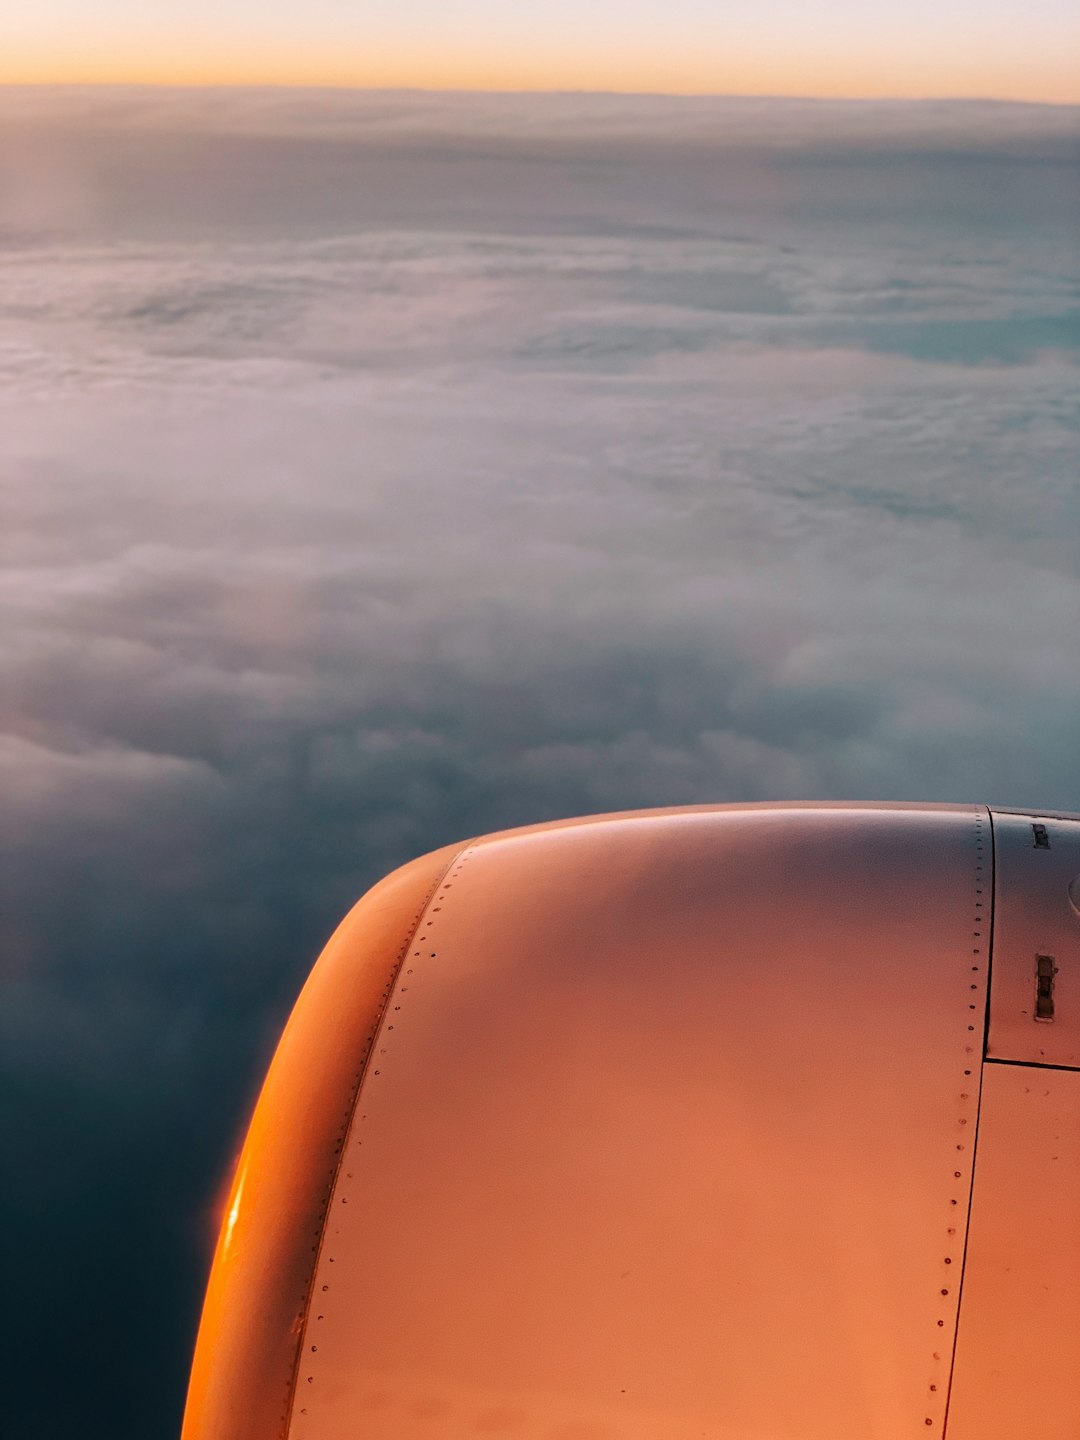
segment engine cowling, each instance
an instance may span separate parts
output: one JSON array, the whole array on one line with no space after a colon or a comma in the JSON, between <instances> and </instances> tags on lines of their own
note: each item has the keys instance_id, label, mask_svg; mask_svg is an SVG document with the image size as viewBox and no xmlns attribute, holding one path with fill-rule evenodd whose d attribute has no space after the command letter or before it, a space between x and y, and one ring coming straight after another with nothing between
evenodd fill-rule
<instances>
[{"instance_id":1,"label":"engine cowling","mask_svg":"<svg viewBox=\"0 0 1080 1440\"><path fill-rule=\"evenodd\" d=\"M421 858L376 886L342 922L300 996L272 1064L241 1156L213 1266L192 1374L183 1440L423 1440L494 1435L515 1440L884 1440L948 1434L949 1440L1076 1440L1080 1427L1080 918L1069 892L1080 872L1080 819L969 807L805 805L699 808L596 817L492 835Z\"/></svg>"}]
</instances>

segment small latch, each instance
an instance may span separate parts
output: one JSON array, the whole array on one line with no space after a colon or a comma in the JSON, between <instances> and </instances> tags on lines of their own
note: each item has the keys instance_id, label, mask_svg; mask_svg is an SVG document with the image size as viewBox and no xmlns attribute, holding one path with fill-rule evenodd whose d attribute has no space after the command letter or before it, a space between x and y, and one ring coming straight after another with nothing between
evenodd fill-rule
<instances>
[{"instance_id":1,"label":"small latch","mask_svg":"<svg viewBox=\"0 0 1080 1440\"><path fill-rule=\"evenodd\" d=\"M1052 1021L1054 1017L1054 979L1057 973L1054 957L1046 955L1036 955L1036 992L1035 1019L1039 1021Z\"/></svg>"},{"instance_id":2,"label":"small latch","mask_svg":"<svg viewBox=\"0 0 1080 1440\"><path fill-rule=\"evenodd\" d=\"M1050 849L1050 841L1046 825L1041 823L1033 823L1031 828L1034 836L1034 848Z\"/></svg>"}]
</instances>

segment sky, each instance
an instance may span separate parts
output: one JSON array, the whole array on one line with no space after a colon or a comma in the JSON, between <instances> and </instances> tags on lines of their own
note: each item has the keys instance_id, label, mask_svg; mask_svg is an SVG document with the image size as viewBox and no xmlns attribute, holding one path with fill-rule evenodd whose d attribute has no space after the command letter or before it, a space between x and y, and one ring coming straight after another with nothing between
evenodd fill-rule
<instances>
[{"instance_id":1,"label":"sky","mask_svg":"<svg viewBox=\"0 0 1080 1440\"><path fill-rule=\"evenodd\" d=\"M987 97L1060 103L1080 102L1080 15L1071 0L913 0L899 7L891 0L833 0L827 7L802 0L761 0L751 5L695 0L550 0L542 6L491 0L311 0L301 7L290 0L146 0L135 8L126 0L37 0L5 16L0 82L75 82L326 85L484 89L595 90L868 97Z\"/></svg>"},{"instance_id":2,"label":"sky","mask_svg":"<svg viewBox=\"0 0 1080 1440\"><path fill-rule=\"evenodd\" d=\"M413 855L469 835L546 818L651 805L810 798L971 801L1080 811L1080 110L1053 106L91 87L0 90L0 487L4 520L0 631L4 1005L0 1009L0 1087L4 1108L3 1265L19 1314L6 1412L14 1434L163 1440L176 1434L221 1185L282 1021L321 944L364 888Z\"/></svg>"}]
</instances>

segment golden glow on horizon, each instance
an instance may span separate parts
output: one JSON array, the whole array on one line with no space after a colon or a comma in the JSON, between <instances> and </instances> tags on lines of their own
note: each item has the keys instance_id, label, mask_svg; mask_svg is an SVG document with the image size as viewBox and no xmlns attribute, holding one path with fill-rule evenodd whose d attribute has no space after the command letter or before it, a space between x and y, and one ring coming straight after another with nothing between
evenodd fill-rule
<instances>
[{"instance_id":1,"label":"golden glow on horizon","mask_svg":"<svg viewBox=\"0 0 1080 1440\"><path fill-rule=\"evenodd\" d=\"M257 49L214 49L188 42L159 53L134 44L128 48L80 43L10 50L0 59L0 84L121 84L191 86L276 86L334 88L505 91L597 91L633 93L776 95L828 98L980 98L1055 103L1080 103L1080 69L1071 55L981 53L975 45L959 61L954 54L895 53L871 55L833 46L814 55L800 46L777 47L768 55L732 47L723 58L689 55L684 49L566 54L547 46L520 55L495 46L487 51L473 43L455 53L442 48L430 56L380 47L377 57L361 58L336 52L263 44Z\"/></svg>"}]
</instances>

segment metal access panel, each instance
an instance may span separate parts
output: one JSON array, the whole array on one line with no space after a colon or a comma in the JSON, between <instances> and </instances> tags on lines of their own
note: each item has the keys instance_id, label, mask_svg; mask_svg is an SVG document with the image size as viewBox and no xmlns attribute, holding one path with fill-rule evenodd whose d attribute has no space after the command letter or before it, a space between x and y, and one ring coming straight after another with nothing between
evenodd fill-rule
<instances>
[{"instance_id":1,"label":"metal access panel","mask_svg":"<svg viewBox=\"0 0 1080 1440\"><path fill-rule=\"evenodd\" d=\"M1011 1436L1018 1440L1077 1440L1080 1432L1080 1227L1077 1223L1077 1198L1080 1194L1080 1072L988 1062L984 1074L975 1175L946 1440L985 1440L989 1436Z\"/></svg>"},{"instance_id":2,"label":"metal access panel","mask_svg":"<svg viewBox=\"0 0 1080 1440\"><path fill-rule=\"evenodd\" d=\"M988 1058L1056 1066L1080 1067L1080 819L993 811L995 874L993 950Z\"/></svg>"}]
</instances>

